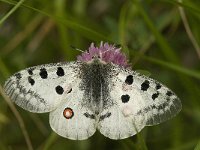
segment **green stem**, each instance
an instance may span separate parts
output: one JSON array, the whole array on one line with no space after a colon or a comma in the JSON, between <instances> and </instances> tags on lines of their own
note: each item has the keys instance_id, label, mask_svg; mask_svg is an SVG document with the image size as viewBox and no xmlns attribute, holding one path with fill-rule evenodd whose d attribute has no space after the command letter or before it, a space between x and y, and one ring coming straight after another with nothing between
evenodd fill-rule
<instances>
[{"instance_id":1,"label":"green stem","mask_svg":"<svg viewBox=\"0 0 200 150\"><path fill-rule=\"evenodd\" d=\"M44 145L43 150L48 150L52 144L56 141L58 137L57 134L56 134L53 132L52 132L48 139L46 141Z\"/></svg>"},{"instance_id":2,"label":"green stem","mask_svg":"<svg viewBox=\"0 0 200 150\"><path fill-rule=\"evenodd\" d=\"M163 53L169 61L171 61L177 64L179 64L178 58L177 57L174 51L169 45L162 35L159 32L156 28L153 22L145 11L141 4L142 3L138 0L131 0L137 7L140 14L143 18L143 19L147 25L148 27L155 37L156 40Z\"/></svg>"},{"instance_id":3,"label":"green stem","mask_svg":"<svg viewBox=\"0 0 200 150\"><path fill-rule=\"evenodd\" d=\"M7 13L0 21L0 25L2 25L5 20L13 13L17 10L17 8L21 6L24 2L26 0L21 0Z\"/></svg>"}]
</instances>

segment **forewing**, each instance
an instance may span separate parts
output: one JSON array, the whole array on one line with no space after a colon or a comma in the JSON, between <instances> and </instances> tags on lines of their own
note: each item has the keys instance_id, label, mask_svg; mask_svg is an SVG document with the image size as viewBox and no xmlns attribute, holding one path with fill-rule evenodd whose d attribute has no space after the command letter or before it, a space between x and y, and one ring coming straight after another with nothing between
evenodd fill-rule
<instances>
[{"instance_id":1,"label":"forewing","mask_svg":"<svg viewBox=\"0 0 200 150\"><path fill-rule=\"evenodd\" d=\"M145 117L146 119L146 125L153 125L158 124L171 118L177 114L181 110L182 106L180 101L178 97L168 88L164 85L155 80L130 70L124 70L124 71L118 74L118 78L122 83L122 89L124 93L130 96L130 100L127 102L132 104L136 102L139 104L135 104L132 106L137 105L136 110L136 115L140 115ZM130 80L131 76L133 79L131 83Z\"/></svg>"},{"instance_id":2,"label":"forewing","mask_svg":"<svg viewBox=\"0 0 200 150\"><path fill-rule=\"evenodd\" d=\"M78 73L78 66L79 66L77 62L71 62L69 63L63 63L49 64L37 66L25 69L15 74L9 78L6 82L4 86L4 89L6 93L11 99L14 102L19 106L23 108L28 111L41 113L44 112L48 112L55 109L61 102L65 97L70 90L72 85L75 80Z\"/></svg>"},{"instance_id":3,"label":"forewing","mask_svg":"<svg viewBox=\"0 0 200 150\"><path fill-rule=\"evenodd\" d=\"M80 82L77 78L76 82L73 87L72 91L67 96L65 100L60 104L58 108L51 112L50 113L50 119L49 117L51 127L55 132L61 136L74 140L82 140L86 139L94 134L96 130L96 116L92 113L90 109L84 105L83 104L83 93L84 92L79 89L79 84Z\"/></svg>"},{"instance_id":4,"label":"forewing","mask_svg":"<svg viewBox=\"0 0 200 150\"><path fill-rule=\"evenodd\" d=\"M110 138L115 139L121 139L126 138L135 134L141 130L145 126L158 124L175 116L181 109L181 103L179 99L172 91L162 84L161 84L156 81L131 70L117 67L118 66L114 66L112 75L110 81L110 96L113 103L111 107L104 109L100 116L105 116L100 119L98 128L102 134ZM111 115L105 115L110 114Z\"/></svg>"}]
</instances>

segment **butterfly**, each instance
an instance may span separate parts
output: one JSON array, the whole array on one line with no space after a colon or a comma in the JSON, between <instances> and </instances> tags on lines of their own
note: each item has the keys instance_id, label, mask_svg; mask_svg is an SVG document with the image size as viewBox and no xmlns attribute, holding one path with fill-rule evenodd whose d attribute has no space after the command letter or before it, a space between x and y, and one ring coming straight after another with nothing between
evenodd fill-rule
<instances>
[{"instance_id":1,"label":"butterfly","mask_svg":"<svg viewBox=\"0 0 200 150\"><path fill-rule=\"evenodd\" d=\"M132 70L125 55L120 50L122 49L110 44L101 42L100 47L96 46L92 43L88 50L79 55L77 61L69 62L55 63L31 67L23 70L16 73L7 80L4 87L6 93L14 103L26 110L36 113L43 113L50 112L49 119L51 128L60 136L75 140L83 140L88 138L94 134L97 129L105 136L111 139L123 139L134 135L141 131L146 126L150 126L158 124L171 118L180 112L182 106L178 97L167 87L155 80L140 74Z\"/></svg>"}]
</instances>

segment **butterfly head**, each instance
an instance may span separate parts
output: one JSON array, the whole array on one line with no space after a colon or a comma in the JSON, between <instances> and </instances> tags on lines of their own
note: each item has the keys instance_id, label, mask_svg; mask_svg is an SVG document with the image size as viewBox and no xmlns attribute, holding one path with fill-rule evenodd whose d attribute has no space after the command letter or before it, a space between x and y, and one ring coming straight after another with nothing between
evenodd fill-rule
<instances>
[{"instance_id":1,"label":"butterfly head","mask_svg":"<svg viewBox=\"0 0 200 150\"><path fill-rule=\"evenodd\" d=\"M129 66L128 61L126 57L121 51L121 47L119 48L114 45L113 45L106 43L101 42L101 43L99 47L94 45L94 43L91 44L87 51L83 52L82 54L77 57L77 60L84 62L99 61L101 61L107 63L112 63L116 64L120 66L127 67Z\"/></svg>"}]
</instances>

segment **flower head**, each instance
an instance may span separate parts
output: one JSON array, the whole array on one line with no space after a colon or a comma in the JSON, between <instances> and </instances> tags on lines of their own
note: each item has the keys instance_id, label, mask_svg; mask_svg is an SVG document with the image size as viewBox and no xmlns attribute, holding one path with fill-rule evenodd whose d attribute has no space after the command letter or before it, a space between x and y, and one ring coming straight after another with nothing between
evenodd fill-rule
<instances>
[{"instance_id":1,"label":"flower head","mask_svg":"<svg viewBox=\"0 0 200 150\"><path fill-rule=\"evenodd\" d=\"M103 61L107 63L111 62L120 66L127 67L129 66L126 56L121 52L121 47L119 48L115 47L115 45L113 45L106 43L101 42L100 46L98 47L93 44L95 43L91 43L90 48L89 46L88 51L83 52L81 55L77 56L77 60L84 62L86 62L90 61L95 57L97 57Z\"/></svg>"}]
</instances>

